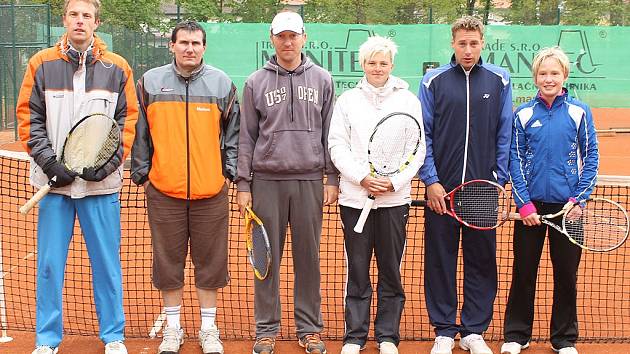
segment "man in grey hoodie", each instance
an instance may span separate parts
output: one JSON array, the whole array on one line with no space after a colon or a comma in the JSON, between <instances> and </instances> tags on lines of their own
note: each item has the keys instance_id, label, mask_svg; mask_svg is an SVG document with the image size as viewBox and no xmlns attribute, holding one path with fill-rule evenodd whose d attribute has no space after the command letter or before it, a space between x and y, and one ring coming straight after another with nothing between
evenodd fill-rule
<instances>
[{"instance_id":1,"label":"man in grey hoodie","mask_svg":"<svg viewBox=\"0 0 630 354\"><path fill-rule=\"evenodd\" d=\"M275 16L271 25L270 38L276 53L263 67L252 74L245 83L241 111L240 135L237 174L237 201L242 214L246 206L253 204L253 209L265 225L270 240L272 257L271 268L266 280L255 279L255 304L256 338L253 354L272 354L281 319L281 306L279 294L280 264L286 238L287 223L291 227L294 270L294 318L299 344L310 354L323 354L327 351L319 335L323 328L321 309L319 253L322 222L322 207L336 202L338 191L338 174L328 154L327 139L334 101L334 87L331 75L300 52L306 41L303 21L297 13L281 12Z\"/></svg>"}]
</instances>

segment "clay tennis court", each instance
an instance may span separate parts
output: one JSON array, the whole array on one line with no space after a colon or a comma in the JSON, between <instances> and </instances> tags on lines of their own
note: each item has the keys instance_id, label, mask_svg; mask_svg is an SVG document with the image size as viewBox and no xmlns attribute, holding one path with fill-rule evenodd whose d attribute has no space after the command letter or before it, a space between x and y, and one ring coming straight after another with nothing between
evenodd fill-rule
<instances>
[{"instance_id":1,"label":"clay tennis court","mask_svg":"<svg viewBox=\"0 0 630 354\"><path fill-rule=\"evenodd\" d=\"M0 344L0 353L30 353L34 345L35 301L35 247L36 211L27 217L19 216L17 209L34 191L27 183L27 165L24 161L3 159L1 185L3 281L7 324L1 327L15 340ZM630 246L626 245L618 250L605 254L584 253L579 275L578 310L581 340L577 347L583 354L630 353ZM152 328L159 329L160 297L150 284L151 253L142 193L127 178L121 196L123 204L123 229L122 254L127 322L126 343L130 353L155 353L161 339L148 339ZM231 220L230 260L231 284L221 292L217 321L225 343L226 353L250 353L253 342L253 277L246 259L240 221L234 211ZM103 346L97 335L98 330L92 300L89 263L77 226L69 257L66 280L64 309L66 336L60 348L60 353L103 353ZM400 353L428 353L432 345L432 331L428 321L424 299L422 271L423 247L422 209L415 209L410 220L408 240L402 273L407 299L402 321ZM326 211L321 249L322 285L322 309L326 326L324 334L330 353L339 353L343 331L343 293L344 267L342 235L335 206ZM511 271L511 226L505 224L498 233L499 292L495 304L495 316L485 336L491 347L498 353L502 338L502 325ZM539 341L524 353L552 353L547 340L551 301L551 272L548 255L544 254L540 269L534 335ZM602 134L599 139L601 159L600 174L630 176L630 134ZM301 353L294 336L292 317L292 277L290 257L285 257L282 268L281 295L284 308L278 353ZM195 337L200 324L194 289L187 284L182 311L183 326L189 336L181 353L200 353ZM630 126L630 109L593 109L598 130ZM615 186L597 189L628 207L630 186ZM21 150L18 143L0 145L1 150ZM369 342L365 354L378 353L374 342ZM3 132L4 141L12 141L13 132ZM192 273L188 272L187 280L190 285ZM284 256L291 253L289 244ZM465 353L457 348L453 353Z\"/></svg>"}]
</instances>

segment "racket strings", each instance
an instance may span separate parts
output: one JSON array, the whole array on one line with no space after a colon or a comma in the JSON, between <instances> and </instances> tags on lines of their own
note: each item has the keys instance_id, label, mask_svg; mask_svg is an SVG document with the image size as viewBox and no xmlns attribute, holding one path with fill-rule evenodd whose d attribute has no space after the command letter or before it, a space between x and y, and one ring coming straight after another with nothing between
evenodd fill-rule
<instances>
[{"instance_id":1,"label":"racket strings","mask_svg":"<svg viewBox=\"0 0 630 354\"><path fill-rule=\"evenodd\" d=\"M95 160L92 167L96 166L100 166L104 165L107 161L120 147L120 143L119 130L112 126L107 137L103 143L101 148L96 155Z\"/></svg>"},{"instance_id":2,"label":"racket strings","mask_svg":"<svg viewBox=\"0 0 630 354\"><path fill-rule=\"evenodd\" d=\"M253 222L251 233L252 247L250 251L250 262L257 273L264 278L266 275L269 267L270 253L267 235L262 225Z\"/></svg>"},{"instance_id":3,"label":"racket strings","mask_svg":"<svg viewBox=\"0 0 630 354\"><path fill-rule=\"evenodd\" d=\"M475 227L491 229L502 224L509 212L509 201L503 190L492 184L484 182L473 182L463 186L453 194L452 206L454 214L464 223Z\"/></svg>"},{"instance_id":4,"label":"racket strings","mask_svg":"<svg viewBox=\"0 0 630 354\"><path fill-rule=\"evenodd\" d=\"M371 137L368 152L368 159L374 170L378 175L385 176L390 176L402 170L412 159L418 147L420 139L420 130L418 125L413 121L411 117L404 115L390 117L385 121L379 125Z\"/></svg>"},{"instance_id":5,"label":"racket strings","mask_svg":"<svg viewBox=\"0 0 630 354\"><path fill-rule=\"evenodd\" d=\"M63 161L68 168L78 173L82 173L84 168L89 167L99 168L109 161L120 147L120 131L118 128L117 123L107 116L100 114L94 114L84 119L74 127L68 136L64 145L63 156Z\"/></svg>"},{"instance_id":6,"label":"racket strings","mask_svg":"<svg viewBox=\"0 0 630 354\"><path fill-rule=\"evenodd\" d=\"M587 202L585 206L581 210L581 215L575 217L567 216L563 222L567 235L585 248L597 251L604 251L614 249L624 242L628 233L628 219L626 213L614 204L603 200L596 199Z\"/></svg>"}]
</instances>

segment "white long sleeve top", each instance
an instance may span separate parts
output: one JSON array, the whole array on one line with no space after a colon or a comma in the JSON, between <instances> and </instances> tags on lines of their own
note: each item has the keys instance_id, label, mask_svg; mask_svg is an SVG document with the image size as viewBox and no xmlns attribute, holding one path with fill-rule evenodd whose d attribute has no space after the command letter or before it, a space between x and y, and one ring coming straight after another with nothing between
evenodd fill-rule
<instances>
[{"instance_id":1,"label":"white long sleeve top","mask_svg":"<svg viewBox=\"0 0 630 354\"><path fill-rule=\"evenodd\" d=\"M368 143L371 135L377 123L390 113L399 112L408 113L417 119L422 130L421 142L417 153L408 166L398 174L390 177L395 191L386 193L376 198L373 208L398 206L410 203L411 181L418 171L424 160L426 151L421 105L417 97L408 90L409 85L404 81L391 75L383 87L377 88L368 83L365 77L352 89L343 93L338 99L334 108L328 139L328 145L331 157L334 164L340 172L340 187L339 204L345 206L359 209L363 208L369 192L359 184L370 172L368 161Z\"/></svg>"}]
</instances>

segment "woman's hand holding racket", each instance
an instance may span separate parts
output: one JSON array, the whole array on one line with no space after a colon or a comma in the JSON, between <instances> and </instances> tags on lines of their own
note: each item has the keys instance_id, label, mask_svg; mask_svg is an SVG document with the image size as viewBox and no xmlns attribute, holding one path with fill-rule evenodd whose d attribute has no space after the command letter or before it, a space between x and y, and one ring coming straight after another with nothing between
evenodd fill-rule
<instances>
[{"instance_id":1,"label":"woman's hand holding racket","mask_svg":"<svg viewBox=\"0 0 630 354\"><path fill-rule=\"evenodd\" d=\"M393 190L393 186L389 178L385 177L375 177L371 175L367 175L361 182L361 186L365 188L372 195L376 197L382 195L387 192Z\"/></svg>"},{"instance_id":2,"label":"woman's hand holding racket","mask_svg":"<svg viewBox=\"0 0 630 354\"><path fill-rule=\"evenodd\" d=\"M529 215L524 219L535 218L539 219L532 226L542 224L548 225L566 236L572 243L586 250L601 252L612 251L623 245L627 238L630 230L630 220L625 209L615 201L602 198L591 198L584 200L567 203L558 213L540 216L536 212ZM518 213L510 213L510 219L523 220Z\"/></svg>"}]
</instances>

